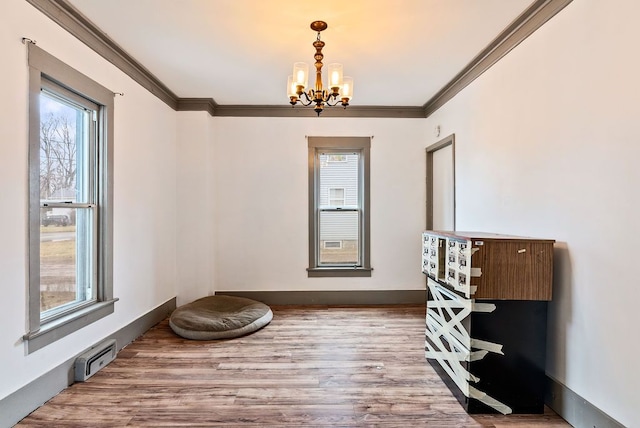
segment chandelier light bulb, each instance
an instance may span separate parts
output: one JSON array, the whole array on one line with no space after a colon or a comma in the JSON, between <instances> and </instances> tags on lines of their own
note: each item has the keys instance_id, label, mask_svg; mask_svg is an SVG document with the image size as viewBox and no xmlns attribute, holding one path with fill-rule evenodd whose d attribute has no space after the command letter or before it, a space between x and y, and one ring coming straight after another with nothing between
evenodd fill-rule
<instances>
[{"instance_id":1,"label":"chandelier light bulb","mask_svg":"<svg viewBox=\"0 0 640 428\"><path fill-rule=\"evenodd\" d=\"M287 89L289 98L293 97L297 98L297 86L295 81L294 80L293 75L288 76Z\"/></svg>"},{"instance_id":2,"label":"chandelier light bulb","mask_svg":"<svg viewBox=\"0 0 640 428\"><path fill-rule=\"evenodd\" d=\"M309 68L308 64L301 62L294 63L293 72L294 79L297 86L301 86L304 88L308 87L308 74Z\"/></svg>"},{"instance_id":3,"label":"chandelier light bulb","mask_svg":"<svg viewBox=\"0 0 640 428\"><path fill-rule=\"evenodd\" d=\"M344 78L343 76L343 81L341 93L341 98L345 98L348 100L352 100L353 96L353 79L354 78L345 76Z\"/></svg>"},{"instance_id":4,"label":"chandelier light bulb","mask_svg":"<svg viewBox=\"0 0 640 428\"><path fill-rule=\"evenodd\" d=\"M343 79L343 69L342 64L334 63L328 65L329 81L329 85L330 89L342 87Z\"/></svg>"}]
</instances>

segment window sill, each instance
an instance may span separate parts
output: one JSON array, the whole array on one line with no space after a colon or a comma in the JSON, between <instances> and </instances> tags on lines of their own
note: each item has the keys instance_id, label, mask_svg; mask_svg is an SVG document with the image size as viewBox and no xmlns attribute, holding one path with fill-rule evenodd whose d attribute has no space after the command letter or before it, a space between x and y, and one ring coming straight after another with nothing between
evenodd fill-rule
<instances>
[{"instance_id":1,"label":"window sill","mask_svg":"<svg viewBox=\"0 0 640 428\"><path fill-rule=\"evenodd\" d=\"M39 330L25 334L23 338L26 344L28 354L36 351L51 343L76 331L114 312L114 305L118 298L98 303L74 312L68 315L54 320L42 325Z\"/></svg>"},{"instance_id":2,"label":"window sill","mask_svg":"<svg viewBox=\"0 0 640 428\"><path fill-rule=\"evenodd\" d=\"M353 267L315 267L313 268L307 268L308 276L309 277L371 277L371 275L373 268Z\"/></svg>"}]
</instances>

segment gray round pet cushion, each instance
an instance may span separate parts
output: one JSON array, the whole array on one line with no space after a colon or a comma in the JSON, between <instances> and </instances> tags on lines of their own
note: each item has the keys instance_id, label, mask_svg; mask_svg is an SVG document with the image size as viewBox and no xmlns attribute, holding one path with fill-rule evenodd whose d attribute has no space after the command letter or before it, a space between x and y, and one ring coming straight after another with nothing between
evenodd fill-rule
<instances>
[{"instance_id":1,"label":"gray round pet cushion","mask_svg":"<svg viewBox=\"0 0 640 428\"><path fill-rule=\"evenodd\" d=\"M173 331L180 336L188 339L201 340L227 339L241 336L255 331L267 325L272 319L273 315L270 307L261 302L246 298L231 296L215 295L202 298L178 308L171 314L169 324Z\"/></svg>"}]
</instances>

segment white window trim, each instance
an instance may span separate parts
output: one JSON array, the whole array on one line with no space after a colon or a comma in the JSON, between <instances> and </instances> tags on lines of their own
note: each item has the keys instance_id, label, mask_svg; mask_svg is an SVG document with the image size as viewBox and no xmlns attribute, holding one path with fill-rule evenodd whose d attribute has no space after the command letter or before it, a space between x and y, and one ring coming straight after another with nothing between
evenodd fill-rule
<instances>
[{"instance_id":1,"label":"white window trim","mask_svg":"<svg viewBox=\"0 0 640 428\"><path fill-rule=\"evenodd\" d=\"M112 278L113 254L113 218L112 214L113 188L113 127L114 93L46 52L30 42L28 48L29 82L29 270L28 305L28 331L23 337L26 344L27 353L31 353L73 332L114 312L113 282ZM39 175L40 139L40 113L39 98L45 80L49 80L93 102L99 106L98 130L101 155L96 166L101 173L97 187L97 219L98 253L97 260L98 268L96 301L54 318L46 322L40 319L40 208Z\"/></svg>"},{"instance_id":2,"label":"white window trim","mask_svg":"<svg viewBox=\"0 0 640 428\"><path fill-rule=\"evenodd\" d=\"M370 277L372 269L370 261L370 165L370 147L371 141L370 137L308 137L309 185L309 266L307 270L309 277ZM356 151L360 153L359 180L359 195L362 199L360 205L361 214L360 219L359 247L360 259L358 265L335 265L319 264L320 243L318 226L320 209L319 204L320 197L319 178L319 172L320 168L319 155L323 151L329 151L334 153L337 151L352 152Z\"/></svg>"}]
</instances>

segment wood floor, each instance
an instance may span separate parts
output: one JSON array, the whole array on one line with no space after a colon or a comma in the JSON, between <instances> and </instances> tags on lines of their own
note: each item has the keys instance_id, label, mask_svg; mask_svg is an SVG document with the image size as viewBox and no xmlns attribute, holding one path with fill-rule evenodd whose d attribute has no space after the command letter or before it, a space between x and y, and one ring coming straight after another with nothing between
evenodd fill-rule
<instances>
[{"instance_id":1,"label":"wood floor","mask_svg":"<svg viewBox=\"0 0 640 428\"><path fill-rule=\"evenodd\" d=\"M424 358L424 307L286 307L274 307L274 319L266 328L251 335L228 341L188 341L173 335L166 319L120 352L117 359L86 382L74 384L20 422L19 426L56 427L210 426L277 427L562 427L570 426L549 409L544 415L467 415Z\"/></svg>"}]
</instances>

